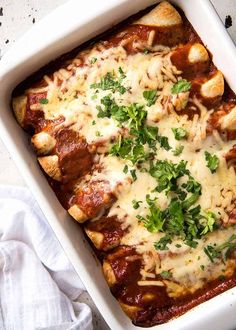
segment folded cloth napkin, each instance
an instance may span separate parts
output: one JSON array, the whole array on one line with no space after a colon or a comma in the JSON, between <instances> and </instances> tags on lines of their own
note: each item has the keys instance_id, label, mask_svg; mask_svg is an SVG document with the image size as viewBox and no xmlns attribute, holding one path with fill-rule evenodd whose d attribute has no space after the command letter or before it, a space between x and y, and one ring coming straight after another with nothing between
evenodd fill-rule
<instances>
[{"instance_id":1,"label":"folded cloth napkin","mask_svg":"<svg viewBox=\"0 0 236 330\"><path fill-rule=\"evenodd\" d=\"M37 329L60 330L92 330L92 318L90 308L86 305L77 301L78 296L83 292L84 287L74 270L34 199L27 188L5 187L0 187L0 329L13 330L33 330Z\"/></svg>"}]
</instances>

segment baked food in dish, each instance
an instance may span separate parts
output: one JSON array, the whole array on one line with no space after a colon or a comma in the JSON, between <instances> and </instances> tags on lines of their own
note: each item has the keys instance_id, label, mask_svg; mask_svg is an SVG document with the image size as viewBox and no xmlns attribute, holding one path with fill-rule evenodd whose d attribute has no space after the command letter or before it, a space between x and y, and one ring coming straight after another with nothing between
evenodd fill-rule
<instances>
[{"instance_id":1,"label":"baked food in dish","mask_svg":"<svg viewBox=\"0 0 236 330\"><path fill-rule=\"evenodd\" d=\"M20 125L32 134L32 142L38 155L39 163L64 206L77 221L81 222L88 236L94 245L103 264L104 273L112 292L135 324L146 326L165 322L218 293L235 285L235 174L234 170L235 150L235 96L224 83L223 74L212 64L211 57L182 13L164 1L148 12L134 19L98 42L81 50L78 55L60 65L59 69L44 75L43 79L13 98L13 108Z\"/></svg>"}]
</instances>

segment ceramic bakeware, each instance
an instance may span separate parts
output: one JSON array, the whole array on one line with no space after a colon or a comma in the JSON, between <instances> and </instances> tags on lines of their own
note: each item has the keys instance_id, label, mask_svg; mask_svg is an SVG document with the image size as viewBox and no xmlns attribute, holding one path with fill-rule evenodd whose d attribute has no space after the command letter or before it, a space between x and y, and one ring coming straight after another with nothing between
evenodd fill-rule
<instances>
[{"instance_id":1,"label":"ceramic bakeware","mask_svg":"<svg viewBox=\"0 0 236 330\"><path fill-rule=\"evenodd\" d=\"M48 221L65 251L104 318L112 330L121 330L142 329L133 325L111 294L102 274L101 267L85 238L78 224L74 222L59 203L38 166L27 136L19 126L13 116L10 106L11 93L15 86L33 72L57 57L135 13L157 2L153 0L87 0L82 2L77 0L71 0L58 8L34 26L18 41L2 59L0 63L0 135L25 180L38 202ZM170 2L182 8L191 23L207 47L213 55L213 61L223 73L231 88L236 92L236 49L210 2L206 0L175 0ZM156 326L151 329L159 330L190 330L208 329L221 330L236 329L236 287L196 307L182 316L161 326Z\"/></svg>"}]
</instances>

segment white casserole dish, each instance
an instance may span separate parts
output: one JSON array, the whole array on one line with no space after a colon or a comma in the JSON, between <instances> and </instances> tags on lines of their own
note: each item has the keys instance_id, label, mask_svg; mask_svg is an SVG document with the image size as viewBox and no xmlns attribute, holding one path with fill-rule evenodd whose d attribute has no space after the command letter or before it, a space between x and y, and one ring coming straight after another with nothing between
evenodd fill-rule
<instances>
[{"instance_id":1,"label":"white casserole dish","mask_svg":"<svg viewBox=\"0 0 236 330\"><path fill-rule=\"evenodd\" d=\"M15 86L30 74L55 58L94 36L134 13L158 1L152 0L99 0L85 0L82 9L79 1L71 0L38 23L22 38L17 42L3 58L0 64L0 80L1 84L0 95L0 135L7 147L55 233L64 249L104 318L112 330L121 330L142 329L133 325L112 296L104 279L100 265L82 233L78 224L73 221L57 200L37 164L35 156L28 142L28 137L18 125L12 114L10 107L11 93ZM208 0L170 0L183 9L187 17L207 47L213 55L213 61L223 73L231 88L236 92L236 65L234 65L236 57L236 48L224 28L219 18ZM193 330L202 329L227 330L236 329L236 287L202 304L180 317L166 324L151 328L161 330L170 329Z\"/></svg>"}]
</instances>

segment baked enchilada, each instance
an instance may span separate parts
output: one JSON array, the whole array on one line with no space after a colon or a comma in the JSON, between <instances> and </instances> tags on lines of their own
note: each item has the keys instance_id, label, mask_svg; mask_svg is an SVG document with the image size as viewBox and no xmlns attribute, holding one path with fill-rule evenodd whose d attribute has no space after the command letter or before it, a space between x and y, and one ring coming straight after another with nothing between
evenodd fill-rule
<instances>
[{"instance_id":1,"label":"baked enchilada","mask_svg":"<svg viewBox=\"0 0 236 330\"><path fill-rule=\"evenodd\" d=\"M81 224L103 266L104 275L111 290L123 309L137 326L150 326L163 323L185 312L200 303L236 285L236 229L236 183L235 179L236 141L236 97L224 80L222 73L214 66L211 56L182 12L167 2L163 2L133 17L113 30L66 56L57 66L51 65L35 78L31 78L14 91L12 104L17 122L30 134L39 164L63 206L67 209L71 216Z\"/></svg>"}]
</instances>

